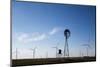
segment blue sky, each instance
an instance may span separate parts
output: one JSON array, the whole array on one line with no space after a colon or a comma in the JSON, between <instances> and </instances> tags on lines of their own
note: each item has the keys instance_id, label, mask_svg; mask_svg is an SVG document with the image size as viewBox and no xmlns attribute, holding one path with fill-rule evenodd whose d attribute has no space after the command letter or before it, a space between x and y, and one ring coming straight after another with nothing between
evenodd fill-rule
<instances>
[{"instance_id":1,"label":"blue sky","mask_svg":"<svg viewBox=\"0 0 100 67\"><path fill-rule=\"evenodd\" d=\"M42 57L44 58L46 57L46 53L48 53L48 57L55 57L55 49L51 47L59 46L57 47L63 50L64 48L65 39L64 36L64 31L65 29L69 29L71 31L71 35L69 39L68 40L70 55L71 56L80 56L80 50L85 56L86 54L86 49L84 46L80 46L83 44L87 44L88 43L91 47L91 49L89 49L89 54L90 56L94 56L95 52L95 14L96 16L95 11L96 11L95 6L84 6L74 5L56 4L48 4L44 3L28 2L17 2L13 1L12 4L12 47L13 57L14 59L16 52L15 54L15 50L17 47L19 54L19 58L31 58L32 56L32 51L29 49L32 48L37 47L36 52L36 58Z\"/></svg>"}]
</instances>

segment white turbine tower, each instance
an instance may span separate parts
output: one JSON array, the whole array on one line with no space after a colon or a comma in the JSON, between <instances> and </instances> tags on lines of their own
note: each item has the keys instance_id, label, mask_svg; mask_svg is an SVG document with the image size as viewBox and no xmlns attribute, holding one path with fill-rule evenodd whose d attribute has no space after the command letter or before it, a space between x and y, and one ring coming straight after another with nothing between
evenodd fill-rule
<instances>
[{"instance_id":1,"label":"white turbine tower","mask_svg":"<svg viewBox=\"0 0 100 67\"><path fill-rule=\"evenodd\" d=\"M29 49L32 50L33 56L34 59L35 57L36 51L36 47L33 49Z\"/></svg>"},{"instance_id":2,"label":"white turbine tower","mask_svg":"<svg viewBox=\"0 0 100 67\"><path fill-rule=\"evenodd\" d=\"M58 49L57 45L56 47L51 47L56 49L56 59L58 55L57 53Z\"/></svg>"}]
</instances>

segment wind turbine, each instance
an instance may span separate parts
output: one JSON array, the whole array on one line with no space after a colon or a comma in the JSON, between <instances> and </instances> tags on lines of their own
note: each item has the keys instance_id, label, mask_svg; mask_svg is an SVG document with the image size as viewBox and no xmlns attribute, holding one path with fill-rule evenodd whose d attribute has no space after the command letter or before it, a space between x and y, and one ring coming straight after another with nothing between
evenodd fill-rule
<instances>
[{"instance_id":1,"label":"wind turbine","mask_svg":"<svg viewBox=\"0 0 100 67\"><path fill-rule=\"evenodd\" d=\"M18 57L17 52L18 54L17 47L16 50L16 60Z\"/></svg>"},{"instance_id":2,"label":"wind turbine","mask_svg":"<svg viewBox=\"0 0 100 67\"><path fill-rule=\"evenodd\" d=\"M57 53L58 49L57 45L56 47L51 47L56 49L56 59L58 55Z\"/></svg>"},{"instance_id":3,"label":"wind turbine","mask_svg":"<svg viewBox=\"0 0 100 67\"><path fill-rule=\"evenodd\" d=\"M57 46L51 48L55 48L56 50L56 59L58 56L58 52L57 54L58 50L58 47L56 47L60 44L58 43L57 42Z\"/></svg>"},{"instance_id":4,"label":"wind turbine","mask_svg":"<svg viewBox=\"0 0 100 67\"><path fill-rule=\"evenodd\" d=\"M18 52L19 54L18 49L17 47L15 53L16 51L16 59L18 59Z\"/></svg>"},{"instance_id":5,"label":"wind turbine","mask_svg":"<svg viewBox=\"0 0 100 67\"><path fill-rule=\"evenodd\" d=\"M18 49L17 47L13 53L12 51L12 55L14 52L15 56L15 59L18 59L18 52L19 54Z\"/></svg>"},{"instance_id":6,"label":"wind turbine","mask_svg":"<svg viewBox=\"0 0 100 67\"><path fill-rule=\"evenodd\" d=\"M33 58L35 58L36 48L36 47L33 49L29 49L33 51Z\"/></svg>"},{"instance_id":7,"label":"wind turbine","mask_svg":"<svg viewBox=\"0 0 100 67\"><path fill-rule=\"evenodd\" d=\"M83 53L81 49L79 52L81 53L79 53L80 55L78 56L83 57Z\"/></svg>"},{"instance_id":8,"label":"wind turbine","mask_svg":"<svg viewBox=\"0 0 100 67\"><path fill-rule=\"evenodd\" d=\"M48 52L46 52L46 58L48 58Z\"/></svg>"},{"instance_id":9,"label":"wind turbine","mask_svg":"<svg viewBox=\"0 0 100 67\"><path fill-rule=\"evenodd\" d=\"M89 55L89 48L90 48L92 47L88 44L85 44L81 45L86 47L87 55L88 57Z\"/></svg>"},{"instance_id":10,"label":"wind turbine","mask_svg":"<svg viewBox=\"0 0 100 67\"><path fill-rule=\"evenodd\" d=\"M64 58L65 56L69 57L69 48L68 43L68 39L70 36L70 30L69 29L65 29L64 34L65 38L65 42L64 51ZM66 49L67 47L67 51L66 53Z\"/></svg>"}]
</instances>

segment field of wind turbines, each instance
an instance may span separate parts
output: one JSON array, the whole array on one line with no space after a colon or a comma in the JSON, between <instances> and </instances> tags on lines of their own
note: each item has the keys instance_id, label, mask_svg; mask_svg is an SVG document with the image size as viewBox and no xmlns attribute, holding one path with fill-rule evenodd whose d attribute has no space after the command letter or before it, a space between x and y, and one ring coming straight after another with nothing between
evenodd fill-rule
<instances>
[{"instance_id":1,"label":"field of wind turbines","mask_svg":"<svg viewBox=\"0 0 100 67\"><path fill-rule=\"evenodd\" d=\"M96 8L95 6L68 4L49 3L35 2L27 2L12 0L12 35L11 46L12 44L11 53L11 59L12 65L13 67L20 66L27 66L38 65L53 64L68 63L72 63L89 62L96 61Z\"/></svg>"}]
</instances>

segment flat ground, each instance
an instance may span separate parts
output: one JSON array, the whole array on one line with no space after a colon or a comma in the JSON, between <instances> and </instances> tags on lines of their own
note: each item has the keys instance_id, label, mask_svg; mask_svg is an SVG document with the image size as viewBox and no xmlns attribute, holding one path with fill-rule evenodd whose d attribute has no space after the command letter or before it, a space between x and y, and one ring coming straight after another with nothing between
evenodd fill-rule
<instances>
[{"instance_id":1,"label":"flat ground","mask_svg":"<svg viewBox=\"0 0 100 67\"><path fill-rule=\"evenodd\" d=\"M70 63L81 62L85 62L96 61L96 57L70 57L68 58L46 58L32 59L13 59L12 62L12 66L14 67L18 66L22 66L35 65L39 65L48 64L52 64L65 63Z\"/></svg>"}]
</instances>

